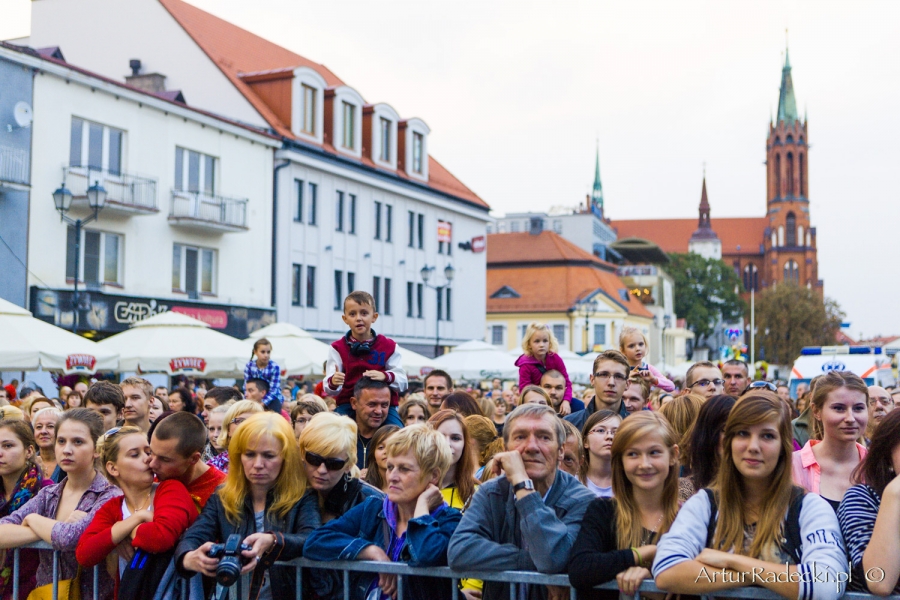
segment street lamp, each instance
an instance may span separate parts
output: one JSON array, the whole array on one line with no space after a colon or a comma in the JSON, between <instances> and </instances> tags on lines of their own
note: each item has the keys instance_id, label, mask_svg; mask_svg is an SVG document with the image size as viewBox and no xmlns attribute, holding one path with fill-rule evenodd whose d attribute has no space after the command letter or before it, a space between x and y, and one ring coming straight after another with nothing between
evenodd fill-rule
<instances>
[{"instance_id":1,"label":"street lamp","mask_svg":"<svg viewBox=\"0 0 900 600\"><path fill-rule=\"evenodd\" d=\"M597 300L593 298L586 298L577 302L572 310L572 314L577 317L584 317L584 354L588 353L590 349L589 344L589 319L599 312L599 306Z\"/></svg>"},{"instance_id":2,"label":"street lamp","mask_svg":"<svg viewBox=\"0 0 900 600\"><path fill-rule=\"evenodd\" d=\"M667 314L663 316L662 337L661 335L662 345L662 359L663 367L667 366L666 365L666 345L665 332L667 328L671 328L672 321L671 319L671 315ZM659 325L657 316L654 316L654 324L658 327Z\"/></svg>"},{"instance_id":3,"label":"street lamp","mask_svg":"<svg viewBox=\"0 0 900 600\"><path fill-rule=\"evenodd\" d=\"M435 357L440 356L440 318L441 296L445 287L449 287L455 275L455 270L449 263L444 269L445 284L441 286L429 285L429 281L433 272L437 269L435 266L430 267L426 265L420 271L420 275L426 288L436 289L436 334Z\"/></svg>"},{"instance_id":4,"label":"street lamp","mask_svg":"<svg viewBox=\"0 0 900 600\"><path fill-rule=\"evenodd\" d=\"M75 231L74 266L73 317L73 332L78 333L78 310L79 302L78 281L80 266L80 247L82 226L98 218L99 212L104 208L108 191L95 180L94 184L87 188L86 195L92 214L84 219L72 219L66 215L72 206L73 195L71 191L66 188L64 183L56 190L52 194L53 199L56 210L60 213L61 221L74 226Z\"/></svg>"}]
</instances>

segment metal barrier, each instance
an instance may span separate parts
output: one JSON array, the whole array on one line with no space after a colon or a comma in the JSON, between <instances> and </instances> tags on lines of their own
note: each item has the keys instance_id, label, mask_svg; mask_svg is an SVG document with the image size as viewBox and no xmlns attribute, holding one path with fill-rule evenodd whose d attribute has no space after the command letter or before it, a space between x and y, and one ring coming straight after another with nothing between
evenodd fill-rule
<instances>
[{"instance_id":1,"label":"metal barrier","mask_svg":"<svg viewBox=\"0 0 900 600\"><path fill-rule=\"evenodd\" d=\"M23 546L19 548L11 549L14 554L12 581L13 586L12 595L12 600L19 600L20 592L19 574L20 568L20 550L25 549L31 549L49 551L53 553L52 581L53 587L52 596L52 600L58 600L59 591L58 587L60 579L59 574L59 557L60 551L54 550L52 546L48 543L41 541ZM99 570L102 565L98 565L91 569L93 576L93 600L99 600Z\"/></svg>"}]
</instances>

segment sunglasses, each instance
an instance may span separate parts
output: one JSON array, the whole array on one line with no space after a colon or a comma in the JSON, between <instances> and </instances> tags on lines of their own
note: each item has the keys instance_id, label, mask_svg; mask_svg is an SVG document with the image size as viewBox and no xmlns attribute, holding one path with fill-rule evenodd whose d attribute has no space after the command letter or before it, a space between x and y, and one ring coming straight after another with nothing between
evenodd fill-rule
<instances>
[{"instance_id":1,"label":"sunglasses","mask_svg":"<svg viewBox=\"0 0 900 600\"><path fill-rule=\"evenodd\" d=\"M755 389L766 389L772 392L777 392L777 386L773 383L766 381L755 381L748 385L745 391Z\"/></svg>"},{"instance_id":2,"label":"sunglasses","mask_svg":"<svg viewBox=\"0 0 900 600\"><path fill-rule=\"evenodd\" d=\"M305 461L310 465L317 468L323 464L325 464L327 470L332 471L337 471L342 470L348 461L345 459L331 458L327 458L312 452L308 451L305 454Z\"/></svg>"},{"instance_id":3,"label":"sunglasses","mask_svg":"<svg viewBox=\"0 0 900 600\"><path fill-rule=\"evenodd\" d=\"M118 426L111 429L109 429L105 434L106 439L115 435L120 431L122 427Z\"/></svg>"}]
</instances>

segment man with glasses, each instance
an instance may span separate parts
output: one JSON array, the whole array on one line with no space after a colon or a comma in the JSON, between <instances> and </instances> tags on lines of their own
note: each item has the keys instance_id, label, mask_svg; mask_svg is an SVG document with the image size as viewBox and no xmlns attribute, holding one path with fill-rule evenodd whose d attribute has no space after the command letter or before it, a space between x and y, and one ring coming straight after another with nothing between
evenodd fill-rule
<instances>
[{"instance_id":1,"label":"man with glasses","mask_svg":"<svg viewBox=\"0 0 900 600\"><path fill-rule=\"evenodd\" d=\"M358 430L357 453L357 467L363 469L366 465L366 452L369 442L377 429L384 425L387 420L391 397L389 384L385 381L380 381L365 377L361 377L356 384L351 399L351 407L354 412Z\"/></svg>"},{"instance_id":2,"label":"man with glasses","mask_svg":"<svg viewBox=\"0 0 900 600\"><path fill-rule=\"evenodd\" d=\"M564 417L581 431L588 417L598 410L604 409L614 411L624 419L629 414L622 399L626 384L630 367L625 357L621 352L614 350L608 350L601 353L595 358L591 383L595 393L594 397L587 405L585 409Z\"/></svg>"},{"instance_id":3,"label":"man with glasses","mask_svg":"<svg viewBox=\"0 0 900 600\"><path fill-rule=\"evenodd\" d=\"M685 383L685 387L690 391L701 395L708 399L716 395L724 393L724 381L722 373L716 365L708 361L702 361L696 363L689 368L686 374ZM742 387L740 391L744 391Z\"/></svg>"},{"instance_id":4,"label":"man with glasses","mask_svg":"<svg viewBox=\"0 0 900 600\"><path fill-rule=\"evenodd\" d=\"M748 364L735 358L724 363L721 371L724 382L724 393L732 396L736 398L740 396L750 382L749 371Z\"/></svg>"},{"instance_id":5,"label":"man with glasses","mask_svg":"<svg viewBox=\"0 0 900 600\"><path fill-rule=\"evenodd\" d=\"M880 386L868 386L869 396L868 409L869 417L865 435L867 443L871 437L876 427L888 413L892 411L894 407L894 402L892 397L886 389Z\"/></svg>"}]
</instances>

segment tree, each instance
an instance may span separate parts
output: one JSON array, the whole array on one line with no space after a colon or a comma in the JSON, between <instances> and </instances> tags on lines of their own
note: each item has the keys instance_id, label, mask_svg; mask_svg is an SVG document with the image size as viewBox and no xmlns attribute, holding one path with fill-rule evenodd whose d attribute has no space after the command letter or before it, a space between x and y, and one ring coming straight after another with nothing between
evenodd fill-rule
<instances>
[{"instance_id":1,"label":"tree","mask_svg":"<svg viewBox=\"0 0 900 600\"><path fill-rule=\"evenodd\" d=\"M741 285L740 279L733 269L720 260L705 258L697 254L690 253L684 254L670 253L670 263L664 268L674 279L675 311L678 316L686 319L688 329L696 334L697 346L705 338L709 336L720 321L733 322L740 320L745 310L745 305L738 292Z\"/></svg>"},{"instance_id":2,"label":"tree","mask_svg":"<svg viewBox=\"0 0 900 600\"><path fill-rule=\"evenodd\" d=\"M845 315L836 301L825 298L815 291L792 283L780 283L776 287L765 290L758 297L755 308L755 315L759 344L767 361L774 364L789 365L799 356L802 348L806 346L833 345L838 331Z\"/></svg>"}]
</instances>

